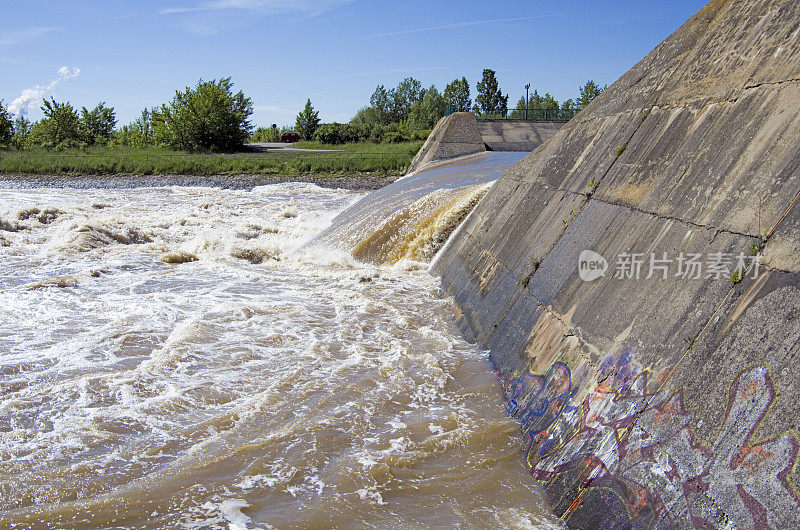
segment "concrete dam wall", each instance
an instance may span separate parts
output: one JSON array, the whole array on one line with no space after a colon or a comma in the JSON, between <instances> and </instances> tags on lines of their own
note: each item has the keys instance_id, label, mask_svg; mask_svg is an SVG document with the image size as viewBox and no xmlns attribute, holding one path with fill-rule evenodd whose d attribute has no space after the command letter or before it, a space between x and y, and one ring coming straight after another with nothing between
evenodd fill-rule
<instances>
[{"instance_id":1,"label":"concrete dam wall","mask_svg":"<svg viewBox=\"0 0 800 530\"><path fill-rule=\"evenodd\" d=\"M468 155L489 151L531 152L550 138L564 124L560 123L505 120L478 120L472 112L458 112L441 119L431 133L428 139L409 166L408 173L415 173L428 168L437 163Z\"/></svg>"},{"instance_id":2,"label":"concrete dam wall","mask_svg":"<svg viewBox=\"0 0 800 530\"><path fill-rule=\"evenodd\" d=\"M536 122L517 120L478 120L478 130L487 150L496 151L508 151L531 152L547 140L560 129L563 123L553 122Z\"/></svg>"},{"instance_id":3,"label":"concrete dam wall","mask_svg":"<svg viewBox=\"0 0 800 530\"><path fill-rule=\"evenodd\" d=\"M584 110L496 182L440 254L433 269L441 275L443 288L458 303L457 321L467 336L487 346L506 392L508 412L519 420L527 440L526 460L534 479L544 484L554 511L574 528L796 528L800 527L799 417L800 410L800 4L794 0L714 0L654 50ZM462 144L477 146L479 133L470 123ZM454 122L446 122L433 133L441 140ZM440 148L432 142L423 158Z\"/></svg>"}]
</instances>

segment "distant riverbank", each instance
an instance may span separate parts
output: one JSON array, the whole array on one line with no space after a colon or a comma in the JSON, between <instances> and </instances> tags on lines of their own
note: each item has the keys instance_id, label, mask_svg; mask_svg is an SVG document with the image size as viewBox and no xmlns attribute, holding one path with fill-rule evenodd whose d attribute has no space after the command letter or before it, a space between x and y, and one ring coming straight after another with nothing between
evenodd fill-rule
<instances>
[{"instance_id":1,"label":"distant riverbank","mask_svg":"<svg viewBox=\"0 0 800 530\"><path fill-rule=\"evenodd\" d=\"M60 187L111 187L115 188L170 185L204 185L242 189L264 184L290 181L311 182L328 187L342 187L352 189L375 189L393 181L404 173L423 142L409 142L394 144L345 144L334 150L321 150L310 142L307 149L255 149L245 152L218 154L178 152L157 148L100 147L59 151L29 150L0 152L0 181L7 187L55 186Z\"/></svg>"},{"instance_id":2,"label":"distant riverbank","mask_svg":"<svg viewBox=\"0 0 800 530\"><path fill-rule=\"evenodd\" d=\"M397 180L403 173L392 175L330 175L326 176L312 175L253 175L249 174L233 175L85 175L79 176L57 175L0 175L0 188L22 189L42 187L88 189L118 189L148 187L187 186L198 186L228 189L251 189L258 186L287 182L309 182L325 188L339 188L359 191L379 189Z\"/></svg>"}]
</instances>

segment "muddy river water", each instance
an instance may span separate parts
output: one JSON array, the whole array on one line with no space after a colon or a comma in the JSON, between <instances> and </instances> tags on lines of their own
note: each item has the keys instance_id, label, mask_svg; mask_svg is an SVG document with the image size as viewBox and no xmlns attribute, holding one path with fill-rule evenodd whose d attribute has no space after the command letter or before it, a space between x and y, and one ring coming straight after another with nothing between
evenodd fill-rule
<instances>
[{"instance_id":1,"label":"muddy river water","mask_svg":"<svg viewBox=\"0 0 800 530\"><path fill-rule=\"evenodd\" d=\"M506 416L500 388L483 351L463 340L452 322L452 302L440 297L426 263L404 258L389 265L366 265L333 245L306 245L340 213L366 194L293 182L237 191L199 187L112 189L0 189L0 527L287 528L488 527L527 528L560 527L545 511L538 486L530 479L521 460L522 438L517 424Z\"/></svg>"}]
</instances>

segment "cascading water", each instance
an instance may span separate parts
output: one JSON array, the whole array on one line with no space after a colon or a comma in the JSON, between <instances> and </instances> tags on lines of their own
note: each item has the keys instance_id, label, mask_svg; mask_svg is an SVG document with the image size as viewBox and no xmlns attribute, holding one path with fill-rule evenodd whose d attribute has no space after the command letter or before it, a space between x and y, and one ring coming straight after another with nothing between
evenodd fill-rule
<instances>
[{"instance_id":1,"label":"cascading water","mask_svg":"<svg viewBox=\"0 0 800 530\"><path fill-rule=\"evenodd\" d=\"M420 200L440 204L432 209L411 207L408 217L425 210L430 236L398 247L378 261L396 265L366 265L333 245L307 244L339 214L367 195L355 192L323 189L310 184L282 184L245 191L179 187L102 190L0 189L0 527L166 527L207 528L449 526L537 527L554 524L520 461L522 441L516 423L506 417L499 388L482 351L462 340L451 321L452 303L437 296L437 281L417 259L430 256L424 242L446 237L435 228L455 224L481 192L470 183L473 187Z\"/></svg>"},{"instance_id":2,"label":"cascading water","mask_svg":"<svg viewBox=\"0 0 800 530\"><path fill-rule=\"evenodd\" d=\"M352 253L358 260L379 264L393 264L405 259L429 262L495 181L510 167L524 157L526 153L506 152L485 152L442 164L438 167L407 176L394 183L366 196L336 217L329 228L322 232L315 240Z\"/></svg>"},{"instance_id":3,"label":"cascading water","mask_svg":"<svg viewBox=\"0 0 800 530\"><path fill-rule=\"evenodd\" d=\"M488 190L492 183L470 186L448 190L436 190L394 213L376 229L354 247L353 256L362 261L384 264L394 264L404 259L429 262L444 244L449 236L469 213Z\"/></svg>"}]
</instances>

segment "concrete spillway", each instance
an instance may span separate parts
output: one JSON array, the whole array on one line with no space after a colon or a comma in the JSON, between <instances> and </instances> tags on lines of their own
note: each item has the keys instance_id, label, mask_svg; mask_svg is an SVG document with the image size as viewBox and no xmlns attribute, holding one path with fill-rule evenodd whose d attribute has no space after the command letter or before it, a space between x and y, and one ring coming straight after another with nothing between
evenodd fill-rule
<instances>
[{"instance_id":1,"label":"concrete spillway","mask_svg":"<svg viewBox=\"0 0 800 530\"><path fill-rule=\"evenodd\" d=\"M385 264L407 259L428 262L444 244L449 236L471 211L493 182L524 157L525 153L509 152L482 152L445 162L407 176L388 186L369 194L335 218L331 226L316 238L316 242L324 242L349 252L362 261Z\"/></svg>"},{"instance_id":2,"label":"concrete spillway","mask_svg":"<svg viewBox=\"0 0 800 530\"><path fill-rule=\"evenodd\" d=\"M468 155L490 151L513 152L531 152L555 134L563 124L562 123L507 120L477 120L473 113L465 112L458 112L441 119L410 165L408 172L415 173L445 161Z\"/></svg>"},{"instance_id":3,"label":"concrete spillway","mask_svg":"<svg viewBox=\"0 0 800 530\"><path fill-rule=\"evenodd\" d=\"M800 528L799 458L800 284L800 4L793 0L714 0L579 114L506 174L487 193L435 264L445 290L458 304L457 321L467 336L488 346L506 390L508 412L519 420L527 438L526 459L534 478L545 485L554 510L570 527Z\"/></svg>"},{"instance_id":4,"label":"concrete spillway","mask_svg":"<svg viewBox=\"0 0 800 530\"><path fill-rule=\"evenodd\" d=\"M518 120L478 120L478 130L486 149L493 151L508 151L531 152L557 132L563 124L556 122L537 122Z\"/></svg>"}]
</instances>

